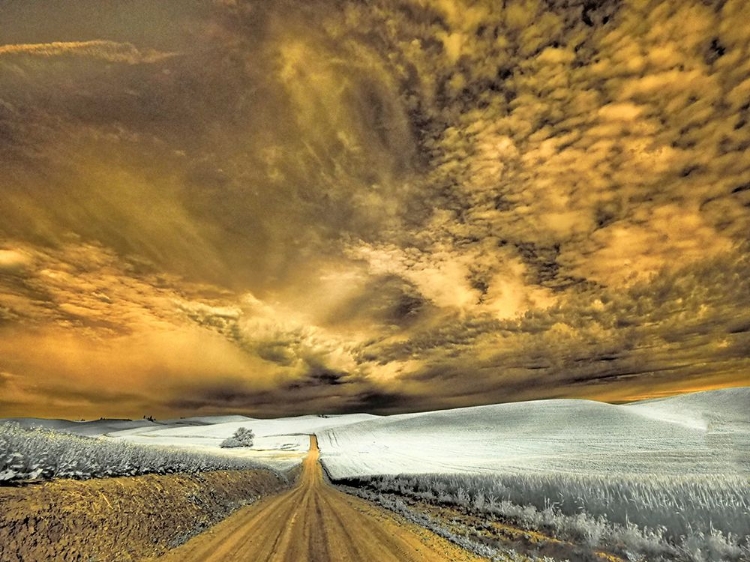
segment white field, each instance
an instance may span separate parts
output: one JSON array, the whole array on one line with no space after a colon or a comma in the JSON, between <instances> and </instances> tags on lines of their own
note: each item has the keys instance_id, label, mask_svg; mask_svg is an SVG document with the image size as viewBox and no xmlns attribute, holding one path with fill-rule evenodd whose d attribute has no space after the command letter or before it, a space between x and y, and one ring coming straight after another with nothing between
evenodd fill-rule
<instances>
[{"instance_id":1,"label":"white field","mask_svg":"<svg viewBox=\"0 0 750 562\"><path fill-rule=\"evenodd\" d=\"M112 439L122 439L136 443L187 448L204 452L213 452L248 458L284 470L301 462L309 448L309 435L335 427L369 420L376 417L368 414L352 414L324 417L311 415L287 418L271 419L258 419L239 416L192 418L156 423L145 427L131 428L106 433L104 437ZM220 445L223 440L231 436L239 427L245 427L252 430L255 435L253 448L220 449Z\"/></svg>"},{"instance_id":2,"label":"white field","mask_svg":"<svg viewBox=\"0 0 750 562\"><path fill-rule=\"evenodd\" d=\"M584 400L551 400L504 404L384 417L318 432L322 461L333 479L377 475L440 473L513 474L545 473L611 476L678 475L713 475L750 476L750 387L698 393L625 405L614 405Z\"/></svg>"},{"instance_id":3,"label":"white field","mask_svg":"<svg viewBox=\"0 0 750 562\"><path fill-rule=\"evenodd\" d=\"M7 422L14 422L25 428L36 427L43 427L49 429L71 433L78 435L94 437L103 435L109 432L130 429L146 429L157 425L147 420L130 420L108 419L89 421L72 421L60 419L24 418L8 418L6 419L0 419L0 423Z\"/></svg>"},{"instance_id":4,"label":"white field","mask_svg":"<svg viewBox=\"0 0 750 562\"><path fill-rule=\"evenodd\" d=\"M44 427L81 435L99 437L103 439L122 440L133 443L174 447L223 456L243 457L268 465L280 470L286 470L301 462L309 448L309 435L338 426L370 420L376 417L368 414L352 414L322 417L313 415L275 419L256 419L238 415L188 418L153 422L146 420L113 420L109 419L84 422L45 419L19 418L4 420L17 422L23 427ZM222 441L233 434L240 426L252 429L256 437L252 448L222 449L220 445Z\"/></svg>"},{"instance_id":5,"label":"white field","mask_svg":"<svg viewBox=\"0 0 750 562\"><path fill-rule=\"evenodd\" d=\"M505 404L382 417L366 414L260 419L238 416L201 417L152 422L145 420L101 420L86 422L60 420L14 419L24 427L36 425L83 435L147 444L186 448L203 452L246 457L284 470L300 462L308 448L310 434L318 434L323 464L333 478L396 474L457 473L559 473L594 475L694 475L717 474L750 476L750 386L691 394L618 406L586 400L551 400ZM253 449L220 449L220 443L242 426L252 429L256 436Z\"/></svg>"}]
</instances>

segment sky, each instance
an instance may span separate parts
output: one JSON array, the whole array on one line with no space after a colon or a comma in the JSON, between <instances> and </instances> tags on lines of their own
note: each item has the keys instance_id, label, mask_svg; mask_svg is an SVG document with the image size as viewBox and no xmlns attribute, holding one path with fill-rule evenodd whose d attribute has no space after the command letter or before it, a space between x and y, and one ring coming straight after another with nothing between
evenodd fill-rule
<instances>
[{"instance_id":1,"label":"sky","mask_svg":"<svg viewBox=\"0 0 750 562\"><path fill-rule=\"evenodd\" d=\"M130 0L0 0L0 417L170 417L231 412L265 417L314 413L394 413L543 398L584 398L618 402L750 383L750 4L744 0L477 0Z\"/></svg>"}]
</instances>

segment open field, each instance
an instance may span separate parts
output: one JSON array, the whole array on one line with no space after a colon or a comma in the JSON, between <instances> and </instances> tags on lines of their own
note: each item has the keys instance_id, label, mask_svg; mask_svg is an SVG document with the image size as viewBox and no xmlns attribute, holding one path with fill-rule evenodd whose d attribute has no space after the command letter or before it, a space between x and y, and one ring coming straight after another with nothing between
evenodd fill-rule
<instances>
[{"instance_id":1,"label":"open field","mask_svg":"<svg viewBox=\"0 0 750 562\"><path fill-rule=\"evenodd\" d=\"M323 464L332 478L375 494L390 494L436 505L455 506L489 518L502 518L528 529L541 531L594 546L614 546L616 551L654 559L717 560L742 560L750 556L750 388L737 388L619 406L579 400L554 400L480 407L388 417L330 430L320 435Z\"/></svg>"},{"instance_id":2,"label":"open field","mask_svg":"<svg viewBox=\"0 0 750 562\"><path fill-rule=\"evenodd\" d=\"M82 422L54 419L16 418L0 421L0 475L12 465L18 467L5 474L5 480L54 476L99 476L131 474L135 462L145 466L132 474L164 471L177 472L263 466L286 471L301 463L308 450L310 434L339 426L378 418L367 414L336 416L304 416L275 419L257 419L241 416L196 417L162 421L138 420L99 420ZM255 437L253 448L222 449L220 443L232 435L240 426L254 430Z\"/></svg>"},{"instance_id":3,"label":"open field","mask_svg":"<svg viewBox=\"0 0 750 562\"><path fill-rule=\"evenodd\" d=\"M550 400L505 404L385 417L320 433L322 461L333 478L343 478L366 475L410 473L464 473L481 474L545 472L592 475L692 475L748 473L750 465L750 388L737 388L622 406L583 400Z\"/></svg>"},{"instance_id":4,"label":"open field","mask_svg":"<svg viewBox=\"0 0 750 562\"><path fill-rule=\"evenodd\" d=\"M15 481L60 478L74 478L79 479L150 474L193 473L220 470L246 470L270 467L244 457L216 452L207 452L185 448L145 445L76 435L50 429L34 427L24 428L15 423L0 424L0 483Z\"/></svg>"},{"instance_id":5,"label":"open field","mask_svg":"<svg viewBox=\"0 0 750 562\"><path fill-rule=\"evenodd\" d=\"M258 419L241 416L208 417L166 421L160 424L106 433L107 438L130 443L185 448L209 454L222 453L262 463L281 470L287 470L301 463L309 448L309 435L335 427L375 419L376 416L365 414L353 414L337 416L318 416L312 415L274 419ZM241 448L229 450L219 448L221 442L232 435L240 427L247 427L255 433L254 444L251 449Z\"/></svg>"}]
</instances>

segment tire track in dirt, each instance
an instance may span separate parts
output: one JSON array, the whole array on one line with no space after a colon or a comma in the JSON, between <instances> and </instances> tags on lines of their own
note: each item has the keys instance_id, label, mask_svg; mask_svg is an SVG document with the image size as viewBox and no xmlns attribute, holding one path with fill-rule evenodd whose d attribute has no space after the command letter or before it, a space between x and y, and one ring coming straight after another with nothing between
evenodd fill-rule
<instances>
[{"instance_id":1,"label":"tire track in dirt","mask_svg":"<svg viewBox=\"0 0 750 562\"><path fill-rule=\"evenodd\" d=\"M339 491L325 482L320 464L316 437L311 436L310 451L305 460L298 485L290 491L268 498L240 510L224 521L180 547L159 558L159 562L306 562L327 562L333 560L395 562L442 562L448 560L459 562L478 561L482 559L459 548L446 540L383 509Z\"/></svg>"}]
</instances>

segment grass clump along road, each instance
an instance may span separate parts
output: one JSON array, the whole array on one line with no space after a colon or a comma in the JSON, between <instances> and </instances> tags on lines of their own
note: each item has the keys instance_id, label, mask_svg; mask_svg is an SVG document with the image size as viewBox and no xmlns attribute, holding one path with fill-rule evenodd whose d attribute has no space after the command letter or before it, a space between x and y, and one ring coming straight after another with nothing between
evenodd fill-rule
<instances>
[{"instance_id":1,"label":"grass clump along road","mask_svg":"<svg viewBox=\"0 0 750 562\"><path fill-rule=\"evenodd\" d=\"M449 475L412 475L363 477L340 482L357 490L359 495L389 507L407 507L399 498L409 500L412 505L446 506L477 517L465 520L479 522L479 528L489 521L504 523L593 549L602 549L620 556L652 561L750 561L750 494L747 478L720 476L710 480L702 478L608 478L593 476L554 474L504 475L500 476L453 474Z\"/></svg>"}]
</instances>

